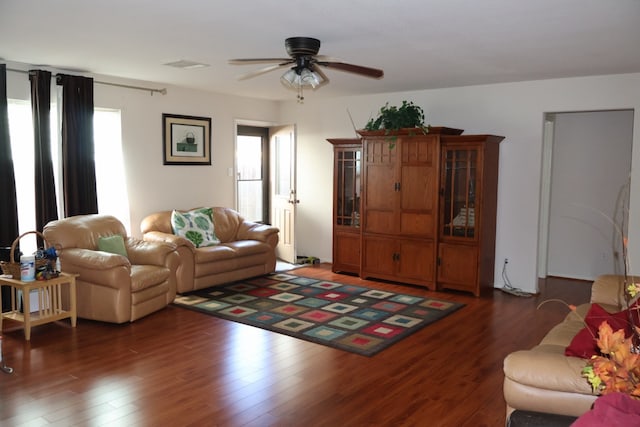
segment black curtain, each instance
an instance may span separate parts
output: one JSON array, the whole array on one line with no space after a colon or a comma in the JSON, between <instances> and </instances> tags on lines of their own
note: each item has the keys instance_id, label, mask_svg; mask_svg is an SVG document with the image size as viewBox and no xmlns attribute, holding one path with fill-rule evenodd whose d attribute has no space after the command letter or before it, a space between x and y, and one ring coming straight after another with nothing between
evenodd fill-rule
<instances>
[{"instance_id":1,"label":"black curtain","mask_svg":"<svg viewBox=\"0 0 640 427\"><path fill-rule=\"evenodd\" d=\"M51 153L50 122L51 73L43 70L30 70L29 75L31 87L31 99L34 133L35 177L35 197L36 219L36 229L41 231L49 221L58 219L56 200L56 193L53 169L53 162Z\"/></svg>"},{"instance_id":2,"label":"black curtain","mask_svg":"<svg viewBox=\"0 0 640 427\"><path fill-rule=\"evenodd\" d=\"M0 64L0 247L6 247L11 245L18 235L18 218L15 179L10 140L8 117L7 85L6 74L6 64Z\"/></svg>"},{"instance_id":3,"label":"black curtain","mask_svg":"<svg viewBox=\"0 0 640 427\"><path fill-rule=\"evenodd\" d=\"M93 79L79 76L73 76L57 74L57 84L63 86L62 117L62 146L63 180L65 216L98 213L96 182L93 131L93 111L94 107L93 94Z\"/></svg>"},{"instance_id":4,"label":"black curtain","mask_svg":"<svg viewBox=\"0 0 640 427\"><path fill-rule=\"evenodd\" d=\"M17 202L14 169L11 150L8 117L7 85L6 72L6 64L0 64L0 260L5 261L9 261L9 248L18 236L18 221ZM2 297L2 311L8 310L10 306L10 289L6 285L1 287Z\"/></svg>"}]
</instances>

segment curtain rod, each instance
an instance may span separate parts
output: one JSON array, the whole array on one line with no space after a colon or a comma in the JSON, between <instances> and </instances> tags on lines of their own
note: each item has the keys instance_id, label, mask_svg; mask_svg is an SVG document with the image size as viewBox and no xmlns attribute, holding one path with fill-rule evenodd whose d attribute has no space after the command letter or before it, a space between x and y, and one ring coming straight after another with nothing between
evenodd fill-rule
<instances>
[{"instance_id":1,"label":"curtain rod","mask_svg":"<svg viewBox=\"0 0 640 427\"><path fill-rule=\"evenodd\" d=\"M94 83L99 84L112 86L119 87L136 90L140 90L150 92L152 97L154 93L158 93L163 95L167 95L167 89L165 88L160 89L150 88L138 86L107 82L99 81L94 79ZM30 72L27 71L16 69L7 68L7 71L17 72L20 73L27 74ZM56 78L57 74L54 74L52 76Z\"/></svg>"}]
</instances>

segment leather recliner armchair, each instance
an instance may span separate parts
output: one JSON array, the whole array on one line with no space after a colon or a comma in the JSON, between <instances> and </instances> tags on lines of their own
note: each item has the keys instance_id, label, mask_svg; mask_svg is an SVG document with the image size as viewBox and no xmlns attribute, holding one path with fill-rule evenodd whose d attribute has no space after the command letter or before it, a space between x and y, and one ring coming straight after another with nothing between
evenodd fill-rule
<instances>
[{"instance_id":1,"label":"leather recliner armchair","mask_svg":"<svg viewBox=\"0 0 640 427\"><path fill-rule=\"evenodd\" d=\"M92 214L75 216L50 222L44 228L43 232L48 244L57 249L62 271L77 274L77 305L78 317L114 323L132 322L165 307L173 301L176 295L176 271L179 261L176 246L168 242L148 242L127 236L124 226L117 218L107 215ZM127 256L98 250L100 238L121 235L126 249Z\"/></svg>"}]
</instances>

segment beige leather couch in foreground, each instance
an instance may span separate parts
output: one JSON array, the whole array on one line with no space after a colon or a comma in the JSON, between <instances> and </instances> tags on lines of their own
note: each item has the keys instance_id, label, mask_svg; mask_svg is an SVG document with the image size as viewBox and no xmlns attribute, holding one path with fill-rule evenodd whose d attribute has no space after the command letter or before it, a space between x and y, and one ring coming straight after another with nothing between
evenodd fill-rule
<instances>
[{"instance_id":1,"label":"beige leather couch in foreground","mask_svg":"<svg viewBox=\"0 0 640 427\"><path fill-rule=\"evenodd\" d=\"M165 211L152 214L143 219L141 226L144 241L167 242L176 245L180 260L180 265L177 272L177 293L183 293L212 286L267 274L275 271L276 259L275 249L278 242L278 228L271 226L247 221L242 218L239 213L229 208L213 207L213 219L216 235L220 241L219 245L196 248L193 243L186 238L174 235L171 224L171 211Z\"/></svg>"},{"instance_id":2,"label":"beige leather couch in foreground","mask_svg":"<svg viewBox=\"0 0 640 427\"><path fill-rule=\"evenodd\" d=\"M586 364L586 359L565 356L565 349L571 342L573 338L584 326L581 318L571 311L563 322L555 326L536 347L529 350L516 351L507 356L504 361L504 396L507 406L507 415L515 409L573 416L579 416L588 411L597 397L592 391L586 379L581 376L582 369ZM597 303L607 311L613 313L625 309L623 277L614 275L602 275L593 282L591 293L591 303ZM591 304L584 304L577 307L576 312L584 318L589 310Z\"/></svg>"},{"instance_id":3,"label":"beige leather couch in foreground","mask_svg":"<svg viewBox=\"0 0 640 427\"><path fill-rule=\"evenodd\" d=\"M62 271L77 274L77 317L115 323L131 322L165 307L174 300L176 293L176 270L180 261L174 244L147 242L131 237L127 237L126 230L121 222L113 216L93 214L75 216L50 222L44 228L43 233L49 245L54 246L58 252ZM100 239L121 235L126 256L98 250Z\"/></svg>"}]
</instances>

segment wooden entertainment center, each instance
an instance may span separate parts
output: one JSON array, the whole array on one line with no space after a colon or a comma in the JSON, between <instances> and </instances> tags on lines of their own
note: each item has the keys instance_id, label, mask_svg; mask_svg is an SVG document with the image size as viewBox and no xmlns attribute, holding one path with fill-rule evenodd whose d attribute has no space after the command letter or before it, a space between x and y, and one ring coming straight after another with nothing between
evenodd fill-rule
<instances>
[{"instance_id":1,"label":"wooden entertainment center","mask_svg":"<svg viewBox=\"0 0 640 427\"><path fill-rule=\"evenodd\" d=\"M470 292L479 297L483 288L493 287L499 148L503 137L491 135L461 135L462 131L448 128L437 128L439 133L420 134L420 129L404 130L386 135L382 132L359 132L363 138L327 139L334 147L333 271L354 273L363 278L376 278L423 286L431 290L451 289Z\"/></svg>"}]
</instances>

